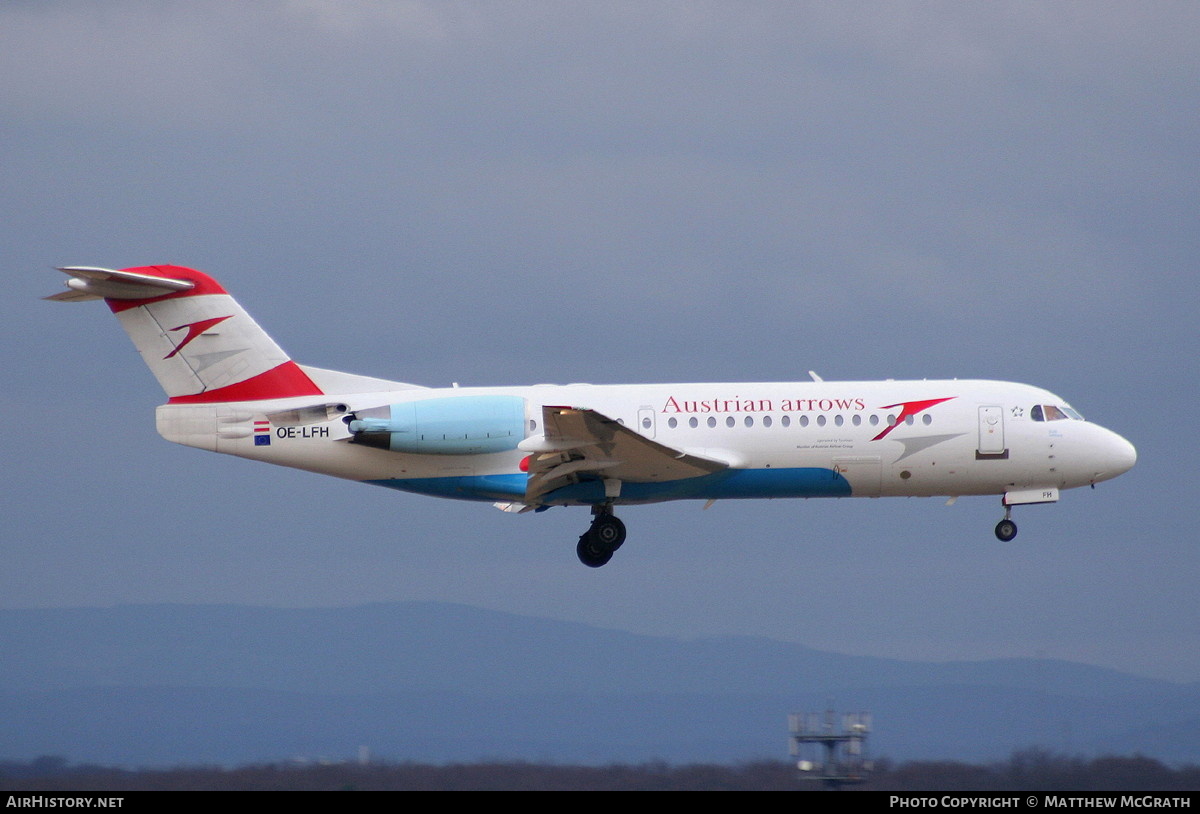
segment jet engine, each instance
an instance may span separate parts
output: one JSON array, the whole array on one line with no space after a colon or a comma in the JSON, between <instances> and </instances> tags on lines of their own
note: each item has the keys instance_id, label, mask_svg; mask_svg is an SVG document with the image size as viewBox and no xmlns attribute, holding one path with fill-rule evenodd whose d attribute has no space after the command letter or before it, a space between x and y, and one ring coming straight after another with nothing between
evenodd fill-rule
<instances>
[{"instance_id":1,"label":"jet engine","mask_svg":"<svg viewBox=\"0 0 1200 814\"><path fill-rule=\"evenodd\" d=\"M525 399L515 396L487 395L437 398L400 403L356 411L345 419L352 434L351 442L397 452L453 455L501 452L515 449L525 436Z\"/></svg>"}]
</instances>

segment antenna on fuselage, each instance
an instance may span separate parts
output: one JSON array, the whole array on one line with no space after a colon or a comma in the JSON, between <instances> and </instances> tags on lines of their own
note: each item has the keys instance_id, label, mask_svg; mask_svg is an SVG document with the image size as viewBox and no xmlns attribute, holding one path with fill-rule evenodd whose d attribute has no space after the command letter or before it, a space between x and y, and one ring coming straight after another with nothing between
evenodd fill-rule
<instances>
[{"instance_id":1,"label":"antenna on fuselage","mask_svg":"<svg viewBox=\"0 0 1200 814\"><path fill-rule=\"evenodd\" d=\"M821 382L825 381L814 371L810 370L808 372L810 376L814 382Z\"/></svg>"}]
</instances>

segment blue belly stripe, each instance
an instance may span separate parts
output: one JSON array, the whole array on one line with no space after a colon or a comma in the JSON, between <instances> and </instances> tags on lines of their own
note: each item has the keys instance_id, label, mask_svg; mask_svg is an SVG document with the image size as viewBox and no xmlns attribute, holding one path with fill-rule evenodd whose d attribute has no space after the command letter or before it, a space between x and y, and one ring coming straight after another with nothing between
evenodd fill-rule
<instances>
[{"instance_id":1,"label":"blue belly stripe","mask_svg":"<svg viewBox=\"0 0 1200 814\"><path fill-rule=\"evenodd\" d=\"M729 469L701 477L655 483L623 482L618 503L698 499L843 497L852 496L851 484L839 473L829 469L815 468ZM527 476L522 473L490 475L368 480L367 483L415 493L467 500L492 501L523 500ZM599 481L584 481L557 490L542 497L543 503L586 504L604 503L604 485Z\"/></svg>"}]
</instances>

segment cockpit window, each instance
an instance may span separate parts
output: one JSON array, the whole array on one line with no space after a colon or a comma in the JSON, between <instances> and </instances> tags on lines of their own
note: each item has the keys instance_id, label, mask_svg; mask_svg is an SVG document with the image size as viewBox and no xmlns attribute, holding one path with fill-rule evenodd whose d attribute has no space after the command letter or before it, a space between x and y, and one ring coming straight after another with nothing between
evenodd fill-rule
<instances>
[{"instance_id":1,"label":"cockpit window","mask_svg":"<svg viewBox=\"0 0 1200 814\"><path fill-rule=\"evenodd\" d=\"M1081 415L1069 407L1052 405L1035 405L1030 412L1031 419L1034 421L1051 421L1072 419L1079 420L1083 420Z\"/></svg>"}]
</instances>

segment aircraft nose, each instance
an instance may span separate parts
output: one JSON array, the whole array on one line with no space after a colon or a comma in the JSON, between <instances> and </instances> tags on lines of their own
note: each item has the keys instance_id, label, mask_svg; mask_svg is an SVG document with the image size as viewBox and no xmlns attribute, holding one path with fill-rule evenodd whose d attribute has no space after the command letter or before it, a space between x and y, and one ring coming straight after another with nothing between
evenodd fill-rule
<instances>
[{"instance_id":1,"label":"aircraft nose","mask_svg":"<svg viewBox=\"0 0 1200 814\"><path fill-rule=\"evenodd\" d=\"M1099 457L1100 469L1095 476L1095 480L1105 480L1116 477L1132 468L1137 461L1137 453L1135 448L1128 440L1114 432L1104 429L1104 438L1103 449Z\"/></svg>"}]
</instances>

